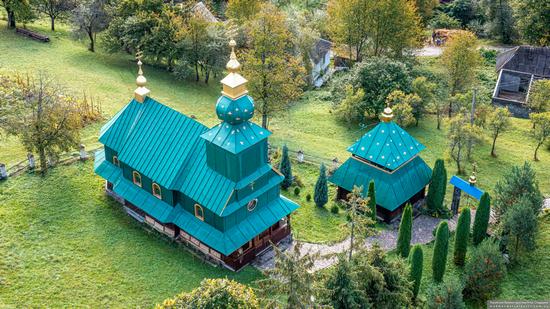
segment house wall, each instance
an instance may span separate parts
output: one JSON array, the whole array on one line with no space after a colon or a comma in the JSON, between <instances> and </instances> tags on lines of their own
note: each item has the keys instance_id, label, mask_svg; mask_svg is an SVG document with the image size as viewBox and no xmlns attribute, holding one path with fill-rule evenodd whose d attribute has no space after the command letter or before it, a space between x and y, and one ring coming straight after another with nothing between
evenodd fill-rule
<instances>
[{"instance_id":1,"label":"house wall","mask_svg":"<svg viewBox=\"0 0 550 309\"><path fill-rule=\"evenodd\" d=\"M168 189L164 187L159 185L161 189L162 200L170 205L174 206L175 204L174 191ZM123 177L132 182L133 182L133 171L135 171L133 168L125 164L124 162L120 161L120 166L123 172ZM141 176L142 186L141 188L146 191L152 195L153 194L152 190L152 186L153 182L150 178L140 173Z\"/></svg>"},{"instance_id":2,"label":"house wall","mask_svg":"<svg viewBox=\"0 0 550 309\"><path fill-rule=\"evenodd\" d=\"M227 230L239 223L245 219L250 215L255 212L260 210L268 205L272 201L279 197L280 190L278 185L271 188L259 196L257 197L258 201L256 206L254 210L248 211L246 206L242 207L230 215L223 218L224 220L224 226L226 230Z\"/></svg>"},{"instance_id":3,"label":"house wall","mask_svg":"<svg viewBox=\"0 0 550 309\"><path fill-rule=\"evenodd\" d=\"M207 155L207 163L209 167L233 181L236 182L256 171L258 168L267 163L267 139L260 142L237 154L233 154L218 146L212 143L207 143L206 149Z\"/></svg>"},{"instance_id":4,"label":"house wall","mask_svg":"<svg viewBox=\"0 0 550 309\"><path fill-rule=\"evenodd\" d=\"M180 192L177 192L176 202L180 204L183 209L188 212L195 217L195 213L194 204L198 204L202 206L204 214L204 221L215 228L221 231L224 231L223 219L199 203L189 197L185 195Z\"/></svg>"}]
</instances>

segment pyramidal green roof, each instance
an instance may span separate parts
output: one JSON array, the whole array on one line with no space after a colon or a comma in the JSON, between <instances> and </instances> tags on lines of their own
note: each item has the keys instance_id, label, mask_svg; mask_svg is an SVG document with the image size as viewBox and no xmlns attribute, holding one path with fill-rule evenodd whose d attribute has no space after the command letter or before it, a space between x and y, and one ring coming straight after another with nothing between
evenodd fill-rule
<instances>
[{"instance_id":1,"label":"pyramidal green roof","mask_svg":"<svg viewBox=\"0 0 550 309\"><path fill-rule=\"evenodd\" d=\"M381 122L374 128L361 137L358 141L349 147L348 151L354 155L388 169L393 170L410 160L426 147L420 143L393 121L391 122Z\"/></svg>"},{"instance_id":2,"label":"pyramidal green roof","mask_svg":"<svg viewBox=\"0 0 550 309\"><path fill-rule=\"evenodd\" d=\"M259 142L271 135L271 132L253 123L247 121L239 124L232 124L225 122L221 123L204 133L200 136L207 141L213 143L222 148L234 154L238 153Z\"/></svg>"}]
</instances>

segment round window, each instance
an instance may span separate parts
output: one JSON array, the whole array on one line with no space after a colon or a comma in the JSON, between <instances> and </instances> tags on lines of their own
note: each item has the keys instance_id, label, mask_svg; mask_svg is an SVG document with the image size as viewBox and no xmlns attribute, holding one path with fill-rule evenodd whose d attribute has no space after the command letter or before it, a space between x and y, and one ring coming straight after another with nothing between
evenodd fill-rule
<instances>
[{"instance_id":1,"label":"round window","mask_svg":"<svg viewBox=\"0 0 550 309\"><path fill-rule=\"evenodd\" d=\"M254 199L250 201L247 205L248 212L249 211L250 211L254 210L256 206L258 201L257 199Z\"/></svg>"}]
</instances>

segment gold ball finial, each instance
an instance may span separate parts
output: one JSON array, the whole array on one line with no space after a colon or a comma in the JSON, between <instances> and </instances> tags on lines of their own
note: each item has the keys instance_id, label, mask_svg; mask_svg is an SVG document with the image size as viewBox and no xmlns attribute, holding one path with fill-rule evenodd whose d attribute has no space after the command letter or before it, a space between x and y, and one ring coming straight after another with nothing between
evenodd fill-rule
<instances>
[{"instance_id":1,"label":"gold ball finial","mask_svg":"<svg viewBox=\"0 0 550 309\"><path fill-rule=\"evenodd\" d=\"M136 82L137 86L142 87L143 87L146 85L147 81L143 74L142 66L143 64L139 58L137 64L139 68L138 71L138 77L136 78Z\"/></svg>"},{"instance_id":2,"label":"gold ball finial","mask_svg":"<svg viewBox=\"0 0 550 309\"><path fill-rule=\"evenodd\" d=\"M393 116L394 118L393 111L388 105L384 110L380 117L381 121L386 122L390 122L391 120L392 122Z\"/></svg>"},{"instance_id":3,"label":"gold ball finial","mask_svg":"<svg viewBox=\"0 0 550 309\"><path fill-rule=\"evenodd\" d=\"M236 42L233 38L229 42L229 47L230 45L231 49L230 59L226 65L226 67L230 73L232 73L236 72L240 69L241 65L237 59L235 52Z\"/></svg>"},{"instance_id":4,"label":"gold ball finial","mask_svg":"<svg viewBox=\"0 0 550 309\"><path fill-rule=\"evenodd\" d=\"M150 93L149 88L148 90L145 86L147 83L147 79L143 76L143 72L142 67L143 64L141 60L142 55L141 51L136 54L137 63L138 67L138 75L136 79L136 83L138 87L134 92L135 98L138 102L142 103L146 100L145 99Z\"/></svg>"}]
</instances>

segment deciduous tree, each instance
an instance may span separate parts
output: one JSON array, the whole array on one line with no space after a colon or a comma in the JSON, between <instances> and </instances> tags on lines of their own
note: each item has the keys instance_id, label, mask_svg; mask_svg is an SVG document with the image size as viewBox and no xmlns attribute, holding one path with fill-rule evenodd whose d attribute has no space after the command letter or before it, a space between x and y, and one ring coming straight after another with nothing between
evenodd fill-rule
<instances>
[{"instance_id":1,"label":"deciduous tree","mask_svg":"<svg viewBox=\"0 0 550 309\"><path fill-rule=\"evenodd\" d=\"M528 107L530 108L532 112L539 113L543 112L550 111L550 79L543 79L534 81L531 87L527 103Z\"/></svg>"},{"instance_id":2,"label":"deciduous tree","mask_svg":"<svg viewBox=\"0 0 550 309\"><path fill-rule=\"evenodd\" d=\"M433 16L434 10L439 4L439 0L415 0L415 2L418 14L421 16L422 20L424 23L426 22Z\"/></svg>"},{"instance_id":3,"label":"deciduous tree","mask_svg":"<svg viewBox=\"0 0 550 309\"><path fill-rule=\"evenodd\" d=\"M447 136L449 143L449 154L451 158L456 164L458 174L464 174L464 169L463 162L467 157L469 147L473 147L480 139L482 135L481 130L478 126L470 124L469 119L463 115L458 115L450 119L449 130Z\"/></svg>"},{"instance_id":4,"label":"deciduous tree","mask_svg":"<svg viewBox=\"0 0 550 309\"><path fill-rule=\"evenodd\" d=\"M510 4L509 0L485 0L479 1L488 21L488 32L494 37L498 37L502 43L509 44L516 38L517 32L515 25L515 21L512 8Z\"/></svg>"},{"instance_id":5,"label":"deciduous tree","mask_svg":"<svg viewBox=\"0 0 550 309\"><path fill-rule=\"evenodd\" d=\"M339 44L344 44L347 49L350 56L355 55L355 61L361 61L369 36L368 20L370 17L372 2L368 0L329 0L327 10L330 34L333 41Z\"/></svg>"},{"instance_id":6,"label":"deciduous tree","mask_svg":"<svg viewBox=\"0 0 550 309\"><path fill-rule=\"evenodd\" d=\"M412 236L412 206L409 204L407 204L404 209L402 215L399 227L398 234L397 245L396 250L401 257L406 258L408 257L410 249L410 244Z\"/></svg>"},{"instance_id":7,"label":"deciduous tree","mask_svg":"<svg viewBox=\"0 0 550 309\"><path fill-rule=\"evenodd\" d=\"M31 10L30 2L27 0L0 0L0 5L3 6L6 11L7 19L7 24L8 28L15 29L16 27L16 22L20 17L28 14Z\"/></svg>"},{"instance_id":8,"label":"deciduous tree","mask_svg":"<svg viewBox=\"0 0 550 309\"><path fill-rule=\"evenodd\" d=\"M105 30L108 26L110 18L106 10L106 0L85 0L80 2L73 11L72 21L74 28L74 32L78 35L86 35L89 40L89 49L91 52L95 52L95 46L97 33Z\"/></svg>"},{"instance_id":9,"label":"deciduous tree","mask_svg":"<svg viewBox=\"0 0 550 309\"><path fill-rule=\"evenodd\" d=\"M55 21L56 19L65 17L72 10L76 7L76 0L35 0L35 6L40 13L46 14L50 19L50 23L51 31L55 31Z\"/></svg>"},{"instance_id":10,"label":"deciduous tree","mask_svg":"<svg viewBox=\"0 0 550 309\"><path fill-rule=\"evenodd\" d=\"M496 157L495 148L497 138L500 134L508 129L510 125L510 118L511 114L507 108L499 108L497 107L490 113L487 119L487 127L490 131L492 139L491 156Z\"/></svg>"},{"instance_id":11,"label":"deciduous tree","mask_svg":"<svg viewBox=\"0 0 550 309\"><path fill-rule=\"evenodd\" d=\"M442 282L446 267L447 258L448 252L448 246L449 234L448 223L445 221L441 221L437 228L435 244L434 247L432 263L433 278L434 282L438 283Z\"/></svg>"},{"instance_id":12,"label":"deciduous tree","mask_svg":"<svg viewBox=\"0 0 550 309\"><path fill-rule=\"evenodd\" d=\"M395 121L402 126L406 127L414 124L418 127L418 122L420 118L424 116L425 110L424 102L422 100L419 96L413 93L407 94L399 90L396 90L390 93L386 99L386 103L393 107L395 117Z\"/></svg>"},{"instance_id":13,"label":"deciduous tree","mask_svg":"<svg viewBox=\"0 0 550 309\"><path fill-rule=\"evenodd\" d=\"M328 201L328 187L326 175L326 168L324 164L321 164L319 174L319 176L316 182L314 193L314 200L315 204L319 207L323 207Z\"/></svg>"},{"instance_id":14,"label":"deciduous tree","mask_svg":"<svg viewBox=\"0 0 550 309\"><path fill-rule=\"evenodd\" d=\"M534 154L534 160L539 161L538 155L538 151L540 147L544 144L550 135L550 111L548 112L538 113L534 113L530 115L531 120L533 125L532 134L533 137L536 142L536 146Z\"/></svg>"},{"instance_id":15,"label":"deciduous tree","mask_svg":"<svg viewBox=\"0 0 550 309\"><path fill-rule=\"evenodd\" d=\"M469 208L464 208L461 212L458 219L456 232L455 236L454 253L454 262L456 265L463 266L465 261L470 235L471 212Z\"/></svg>"},{"instance_id":16,"label":"deciduous tree","mask_svg":"<svg viewBox=\"0 0 550 309\"><path fill-rule=\"evenodd\" d=\"M227 6L226 15L230 18L237 20L241 24L254 18L256 14L260 11L262 4L263 0L229 0Z\"/></svg>"},{"instance_id":17,"label":"deciduous tree","mask_svg":"<svg viewBox=\"0 0 550 309\"><path fill-rule=\"evenodd\" d=\"M349 259L351 261L353 253L357 245L359 247L363 246L363 239L373 233L372 225L375 224L370 217L370 210L367 206L368 200L363 199L362 192L363 188L361 187L354 186L353 190L349 193L345 203L347 207L348 223L350 230L350 236ZM356 237L360 241L359 245L355 244Z\"/></svg>"},{"instance_id":18,"label":"deciduous tree","mask_svg":"<svg viewBox=\"0 0 550 309\"><path fill-rule=\"evenodd\" d=\"M548 46L550 43L550 14L548 14L548 1L531 0L513 1L514 10L518 28L523 38L531 44L542 46Z\"/></svg>"},{"instance_id":19,"label":"deciduous tree","mask_svg":"<svg viewBox=\"0 0 550 309\"><path fill-rule=\"evenodd\" d=\"M336 109L336 113L339 119L348 123L348 124L355 123L359 122L364 117L364 113L357 107L361 106L365 94L363 89L359 88L355 90L353 86L349 84L345 86L345 96Z\"/></svg>"}]
</instances>

